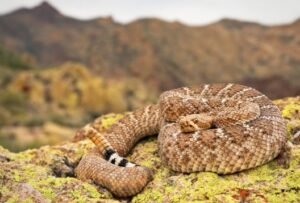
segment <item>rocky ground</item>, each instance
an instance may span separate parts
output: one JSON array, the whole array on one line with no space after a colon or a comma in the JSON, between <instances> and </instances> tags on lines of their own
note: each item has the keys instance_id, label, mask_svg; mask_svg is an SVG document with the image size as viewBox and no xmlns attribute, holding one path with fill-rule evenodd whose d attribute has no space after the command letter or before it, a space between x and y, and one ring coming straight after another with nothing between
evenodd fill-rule
<instances>
[{"instance_id":1,"label":"rocky ground","mask_svg":"<svg viewBox=\"0 0 300 203\"><path fill-rule=\"evenodd\" d=\"M222 176L208 172L185 174L173 172L162 164L158 155L157 141L155 137L143 140L134 148L128 159L145 166L152 168L155 172L154 178L141 193L129 199L117 199L106 189L89 182L83 182L74 177L73 169L81 158L94 145L88 140L75 141L53 146L47 146L18 153L13 153L0 146L0 202L188 202L265 202L300 202L300 147L299 143L300 121L300 97L278 100L274 102L281 108L283 116L287 119L288 134L292 142L292 154L289 168L285 168L279 165L276 160L254 169L231 175ZM111 114L99 119L99 130L104 130L122 116ZM75 139L80 140L80 136Z\"/></svg>"}]
</instances>

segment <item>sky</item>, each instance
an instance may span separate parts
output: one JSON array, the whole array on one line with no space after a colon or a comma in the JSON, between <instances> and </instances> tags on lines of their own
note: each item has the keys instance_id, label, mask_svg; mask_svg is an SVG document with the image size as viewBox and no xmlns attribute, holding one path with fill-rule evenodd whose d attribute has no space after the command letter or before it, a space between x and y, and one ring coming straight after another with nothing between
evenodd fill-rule
<instances>
[{"instance_id":1,"label":"sky","mask_svg":"<svg viewBox=\"0 0 300 203\"><path fill-rule=\"evenodd\" d=\"M169 21L179 21L191 25L202 25L217 21L223 18L231 18L241 20L257 22L267 25L272 25L289 23L300 18L300 0L84 0L49 0L47 1L66 15L81 19L89 19L97 17L104 17L111 16L117 21L123 23L127 23L135 20L139 18L154 17L163 19ZM4 14L21 7L32 7L38 5L43 0L0 0L0 14Z\"/></svg>"}]
</instances>

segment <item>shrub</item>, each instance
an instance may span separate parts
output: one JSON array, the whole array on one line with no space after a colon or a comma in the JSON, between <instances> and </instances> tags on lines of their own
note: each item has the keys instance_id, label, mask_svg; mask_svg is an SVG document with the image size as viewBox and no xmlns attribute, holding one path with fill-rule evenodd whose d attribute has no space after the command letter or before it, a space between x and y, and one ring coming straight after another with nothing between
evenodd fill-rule
<instances>
[{"instance_id":1,"label":"shrub","mask_svg":"<svg viewBox=\"0 0 300 203\"><path fill-rule=\"evenodd\" d=\"M6 66L15 70L19 70L30 69L31 67L30 65L23 61L23 59L17 55L4 49L1 46L0 48L0 64L4 66Z\"/></svg>"}]
</instances>

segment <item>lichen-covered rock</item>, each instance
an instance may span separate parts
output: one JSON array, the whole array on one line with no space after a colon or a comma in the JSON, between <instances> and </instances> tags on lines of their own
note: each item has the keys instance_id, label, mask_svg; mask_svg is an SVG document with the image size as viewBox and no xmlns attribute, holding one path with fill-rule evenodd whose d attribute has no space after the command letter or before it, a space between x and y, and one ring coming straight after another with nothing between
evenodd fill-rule
<instances>
[{"instance_id":1,"label":"lichen-covered rock","mask_svg":"<svg viewBox=\"0 0 300 203\"><path fill-rule=\"evenodd\" d=\"M152 137L141 141L132 151L128 158L130 160L153 169L155 173L154 178L141 193L129 199L122 200L114 198L106 189L89 182L83 182L73 177L73 168L80 159L80 157L94 146L89 140L82 140L75 143L70 143L54 146L45 146L38 149L29 150L18 153L12 153L5 149L0 147L0 202L114 202L126 201L139 202L258 202L300 202L300 145L292 145L292 156L289 168L284 168L277 164L276 160L262 166L249 170L231 175L218 175L214 173L206 172L186 174L174 172L163 165L158 155L158 150L156 138ZM288 123L299 123L299 119L300 98L291 98L283 100L275 101L280 107ZM118 115L110 115L98 120L98 128L102 131L122 116ZM291 137L299 131L299 125L295 124L296 125L288 129Z\"/></svg>"},{"instance_id":2,"label":"lichen-covered rock","mask_svg":"<svg viewBox=\"0 0 300 203\"><path fill-rule=\"evenodd\" d=\"M283 117L286 119L287 123L287 128L290 138L291 141L295 144L300 144L300 96L292 98L287 98L279 100L274 101L279 107L281 109Z\"/></svg>"}]
</instances>

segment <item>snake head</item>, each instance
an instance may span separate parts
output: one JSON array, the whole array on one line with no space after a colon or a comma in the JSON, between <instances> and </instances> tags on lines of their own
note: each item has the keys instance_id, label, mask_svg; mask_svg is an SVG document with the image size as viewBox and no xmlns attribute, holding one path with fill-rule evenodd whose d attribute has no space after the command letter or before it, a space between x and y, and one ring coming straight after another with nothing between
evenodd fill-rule
<instances>
[{"instance_id":1,"label":"snake head","mask_svg":"<svg viewBox=\"0 0 300 203\"><path fill-rule=\"evenodd\" d=\"M211 128L211 127L213 123L213 117L204 113L200 114L193 114L185 116L181 116L178 121L179 124L182 132L194 132L198 130L207 129Z\"/></svg>"}]
</instances>

